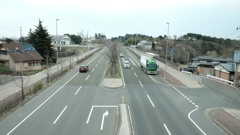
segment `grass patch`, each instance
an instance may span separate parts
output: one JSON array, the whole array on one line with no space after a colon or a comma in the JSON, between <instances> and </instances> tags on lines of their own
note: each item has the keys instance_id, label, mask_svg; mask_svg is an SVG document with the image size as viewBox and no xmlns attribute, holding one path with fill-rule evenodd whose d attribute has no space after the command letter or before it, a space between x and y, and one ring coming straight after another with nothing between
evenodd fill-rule
<instances>
[{"instance_id":1,"label":"grass patch","mask_svg":"<svg viewBox=\"0 0 240 135\"><path fill-rule=\"evenodd\" d=\"M110 72L109 67L110 69L110 61L107 66L107 68L105 78L121 78L121 72L120 65L121 64L117 63L117 71L119 71L115 74L111 75Z\"/></svg>"}]
</instances>

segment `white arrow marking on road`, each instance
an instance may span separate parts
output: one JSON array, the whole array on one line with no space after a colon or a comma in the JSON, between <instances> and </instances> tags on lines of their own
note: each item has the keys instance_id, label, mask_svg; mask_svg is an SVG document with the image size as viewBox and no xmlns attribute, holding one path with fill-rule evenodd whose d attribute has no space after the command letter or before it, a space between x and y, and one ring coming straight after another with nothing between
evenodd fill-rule
<instances>
[{"instance_id":1,"label":"white arrow marking on road","mask_svg":"<svg viewBox=\"0 0 240 135\"><path fill-rule=\"evenodd\" d=\"M105 117L107 117L109 113L108 113L107 109L105 113L103 113L103 114L101 126L100 130L103 130L104 121Z\"/></svg>"}]
</instances>

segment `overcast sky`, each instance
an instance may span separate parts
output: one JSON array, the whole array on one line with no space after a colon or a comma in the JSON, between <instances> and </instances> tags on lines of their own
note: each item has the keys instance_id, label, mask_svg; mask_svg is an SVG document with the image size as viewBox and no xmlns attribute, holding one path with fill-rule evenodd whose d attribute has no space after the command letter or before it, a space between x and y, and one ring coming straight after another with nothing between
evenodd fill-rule
<instances>
[{"instance_id":1,"label":"overcast sky","mask_svg":"<svg viewBox=\"0 0 240 135\"><path fill-rule=\"evenodd\" d=\"M180 36L190 32L209 36L216 37L236 39L240 39L240 30L235 30L240 24L240 0L64 0L66 1L58 0L6 0L1 1L0 22L0 37L20 37L20 25L22 28L22 35L26 37L31 27L33 31L38 24L39 17L43 22L43 26L46 27L50 35L56 35L56 19L60 19L57 21L58 27L58 35L67 34L78 34L82 32L86 35L92 36L96 33L104 33L109 38L117 36L123 36L126 34L143 34L155 37L167 34L167 22L169 22L169 34L172 38L174 35Z\"/></svg>"}]
</instances>

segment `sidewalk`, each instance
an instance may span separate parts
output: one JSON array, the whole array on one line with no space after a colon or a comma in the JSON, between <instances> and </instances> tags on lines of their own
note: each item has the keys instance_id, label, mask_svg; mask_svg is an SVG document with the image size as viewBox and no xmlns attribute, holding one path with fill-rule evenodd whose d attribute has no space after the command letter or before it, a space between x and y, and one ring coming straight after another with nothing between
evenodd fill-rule
<instances>
[{"instance_id":1,"label":"sidewalk","mask_svg":"<svg viewBox=\"0 0 240 135\"><path fill-rule=\"evenodd\" d=\"M17 84L15 83L20 81L12 81L0 86L0 101L15 93L19 92L22 89L16 85ZM45 83L46 81L47 74L46 70L44 70L36 74L32 75L29 77L24 77L27 78L23 80L27 81L29 82L25 82L26 86L24 87L29 87L41 80ZM72 58L72 64L74 65L78 59L79 60L82 59L87 56L96 51L98 48L91 50L80 55L81 56L76 56ZM50 74L54 74L57 73L57 65L50 67ZM62 67L63 69L70 65L69 61L65 61L62 63ZM58 72L60 72L61 64L58 64Z\"/></svg>"},{"instance_id":2,"label":"sidewalk","mask_svg":"<svg viewBox=\"0 0 240 135\"><path fill-rule=\"evenodd\" d=\"M165 64L159 61L157 61L158 66L159 64L160 71L160 75L164 77L163 78L169 83L173 83L173 85L175 80L180 86L184 86L184 85L190 88L197 88L202 87L197 81L192 79L191 77L190 79L190 76L183 73L169 66L166 66L165 68ZM140 56L141 52L141 51L134 48L128 48L132 51L137 55ZM166 68L166 73L165 71Z\"/></svg>"}]
</instances>

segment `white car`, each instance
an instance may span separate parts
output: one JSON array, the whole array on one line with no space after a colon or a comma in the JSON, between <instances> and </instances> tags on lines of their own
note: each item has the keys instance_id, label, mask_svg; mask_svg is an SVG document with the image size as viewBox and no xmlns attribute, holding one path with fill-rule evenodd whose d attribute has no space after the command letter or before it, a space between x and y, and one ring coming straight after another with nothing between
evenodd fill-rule
<instances>
[{"instance_id":1,"label":"white car","mask_svg":"<svg viewBox=\"0 0 240 135\"><path fill-rule=\"evenodd\" d=\"M120 53L120 57L124 57L124 54L122 53Z\"/></svg>"},{"instance_id":2,"label":"white car","mask_svg":"<svg viewBox=\"0 0 240 135\"><path fill-rule=\"evenodd\" d=\"M128 60L124 60L123 63L123 67L126 68L130 68L130 64Z\"/></svg>"}]
</instances>

